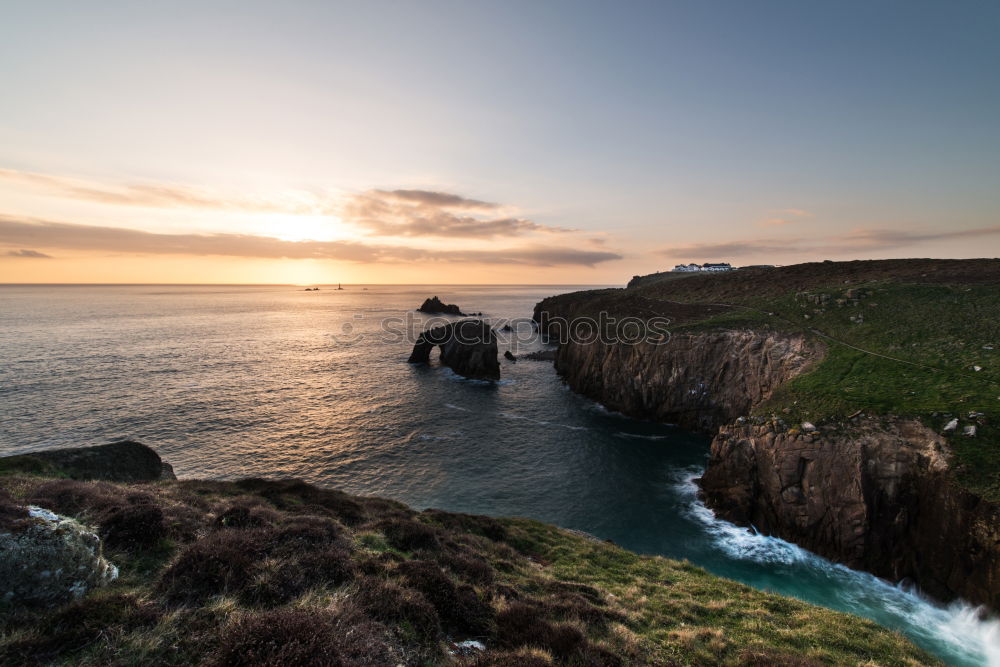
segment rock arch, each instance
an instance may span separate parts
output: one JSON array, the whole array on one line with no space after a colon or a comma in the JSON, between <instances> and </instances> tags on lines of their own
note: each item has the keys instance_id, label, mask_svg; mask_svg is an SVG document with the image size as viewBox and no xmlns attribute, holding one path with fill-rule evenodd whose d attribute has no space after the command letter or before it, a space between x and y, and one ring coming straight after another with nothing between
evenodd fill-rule
<instances>
[{"instance_id":1,"label":"rock arch","mask_svg":"<svg viewBox=\"0 0 1000 667\"><path fill-rule=\"evenodd\" d=\"M409 363L429 363L431 352L436 345L441 348L440 358L442 363L465 377L475 379L498 380L500 376L500 366L498 358L497 338L490 325L481 320L464 320L429 329L421 334L415 344L409 359Z\"/></svg>"}]
</instances>

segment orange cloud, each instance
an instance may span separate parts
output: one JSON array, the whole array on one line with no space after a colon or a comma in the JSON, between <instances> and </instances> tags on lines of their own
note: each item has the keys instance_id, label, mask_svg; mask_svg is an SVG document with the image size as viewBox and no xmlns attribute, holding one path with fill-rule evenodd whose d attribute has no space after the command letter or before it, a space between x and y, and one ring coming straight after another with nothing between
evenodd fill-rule
<instances>
[{"instance_id":1,"label":"orange cloud","mask_svg":"<svg viewBox=\"0 0 1000 667\"><path fill-rule=\"evenodd\" d=\"M759 224L762 226L778 226L787 225L802 221L806 219L814 217L814 213L801 209L790 208L786 209L779 209L770 211L773 217L766 218Z\"/></svg>"},{"instance_id":2,"label":"orange cloud","mask_svg":"<svg viewBox=\"0 0 1000 667\"><path fill-rule=\"evenodd\" d=\"M349 241L288 241L270 237L244 234L162 234L130 229L0 217L0 245L19 247L27 246L113 253L229 256L255 258L329 259L363 263L439 262L458 263L507 264L534 266L590 266L623 258L617 253L605 250L588 250L561 246L553 247L539 244L483 249L442 250Z\"/></svg>"}]
</instances>

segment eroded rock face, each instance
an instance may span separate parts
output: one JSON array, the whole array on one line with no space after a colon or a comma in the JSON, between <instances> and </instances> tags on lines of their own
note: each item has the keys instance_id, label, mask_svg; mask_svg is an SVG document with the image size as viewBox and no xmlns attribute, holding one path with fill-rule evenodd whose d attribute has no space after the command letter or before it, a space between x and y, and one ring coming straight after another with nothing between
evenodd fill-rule
<instances>
[{"instance_id":1,"label":"eroded rock face","mask_svg":"<svg viewBox=\"0 0 1000 667\"><path fill-rule=\"evenodd\" d=\"M412 363L429 363L431 350L437 345L441 351L440 361L464 377L475 379L497 380L501 377L496 335L488 324L480 320L465 320L426 330L421 334L415 345L408 361Z\"/></svg>"},{"instance_id":2,"label":"eroded rock face","mask_svg":"<svg viewBox=\"0 0 1000 667\"><path fill-rule=\"evenodd\" d=\"M48 606L63 603L82 596L91 589L108 583L118 577L118 569L103 557L100 538L92 530L72 519L57 515L39 507L27 506L22 516L15 517L9 511L0 533L0 604L11 606Z\"/></svg>"},{"instance_id":3,"label":"eroded rock face","mask_svg":"<svg viewBox=\"0 0 1000 667\"><path fill-rule=\"evenodd\" d=\"M706 502L720 517L790 541L831 559L892 580L912 579L927 593L945 600L956 596L1000 609L1000 507L952 485L947 474L947 444L938 434L914 420L883 418L827 426L812 434L771 424L737 424L723 427L712 442L710 463L700 483Z\"/></svg>"},{"instance_id":4,"label":"eroded rock face","mask_svg":"<svg viewBox=\"0 0 1000 667\"><path fill-rule=\"evenodd\" d=\"M573 390L599 401L607 407L631 416L677 424L688 428L710 432L744 414L771 395L778 386L809 369L825 352L825 347L802 336L744 330L726 330L714 332L674 335L664 344L642 342L637 344L569 343L560 346L556 355L556 368Z\"/></svg>"}]
</instances>

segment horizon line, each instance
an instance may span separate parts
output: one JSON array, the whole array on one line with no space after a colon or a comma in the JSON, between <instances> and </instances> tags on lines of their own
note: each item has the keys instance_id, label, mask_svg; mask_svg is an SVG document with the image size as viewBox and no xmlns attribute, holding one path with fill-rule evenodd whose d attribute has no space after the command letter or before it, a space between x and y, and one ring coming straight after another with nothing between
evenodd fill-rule
<instances>
[{"instance_id":1,"label":"horizon line","mask_svg":"<svg viewBox=\"0 0 1000 667\"><path fill-rule=\"evenodd\" d=\"M399 282L377 283L158 283L106 282L102 283L74 282L7 282L0 283L0 287L47 286L156 286L160 287L173 286L220 286L237 287L241 286L252 287L308 287L316 286L325 287L335 285L362 286L473 286L479 287L500 286L520 287L531 286L608 286L612 283L457 283L409 283Z\"/></svg>"}]
</instances>

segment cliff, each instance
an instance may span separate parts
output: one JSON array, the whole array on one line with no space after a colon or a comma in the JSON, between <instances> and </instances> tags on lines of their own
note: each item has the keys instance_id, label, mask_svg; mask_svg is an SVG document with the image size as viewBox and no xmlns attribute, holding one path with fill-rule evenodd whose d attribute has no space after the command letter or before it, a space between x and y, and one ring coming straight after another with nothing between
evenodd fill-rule
<instances>
[{"instance_id":1,"label":"cliff","mask_svg":"<svg viewBox=\"0 0 1000 667\"><path fill-rule=\"evenodd\" d=\"M915 420L894 418L857 418L809 433L772 422L723 426L712 442L711 459L701 483L706 501L722 518L780 536L821 555L894 581L914 580L930 595L947 599L956 594L972 602L1000 608L1000 558L996 558L1000 535L1000 507L954 485L948 474L949 447L944 437Z\"/></svg>"},{"instance_id":2,"label":"cliff","mask_svg":"<svg viewBox=\"0 0 1000 667\"><path fill-rule=\"evenodd\" d=\"M941 600L959 596L1000 610L1000 434L991 421L1000 381L993 358L1000 318L1000 262L993 260L894 260L866 262L823 263L709 275L663 273L634 278L627 289L581 292L548 298L537 305L534 316L544 333L560 341L555 367L572 389L627 415L671 423L713 435L711 456L701 484L707 504L723 518L796 543L833 560L897 581L907 579ZM670 334L657 343L628 344L613 339L614 325L601 324L602 340L575 341L567 332L577 318L599 321L602 317L669 318Z\"/></svg>"},{"instance_id":3,"label":"cliff","mask_svg":"<svg viewBox=\"0 0 1000 667\"><path fill-rule=\"evenodd\" d=\"M499 519L431 510L417 511L391 500L353 495L292 480L106 482L76 480L11 470L0 461L0 536L16 540L34 527L19 508L30 504L36 513L56 513L102 544L91 551L121 576L93 582L93 590L74 589L75 600L38 607L6 595L0 602L0 664L353 665L455 665L544 667L548 665L753 664L939 664L899 635L866 620L752 589L714 576L687 563L634 554L590 536L525 519Z\"/></svg>"},{"instance_id":4,"label":"cliff","mask_svg":"<svg viewBox=\"0 0 1000 667\"><path fill-rule=\"evenodd\" d=\"M643 342L635 344L569 343L559 346L555 362L556 369L576 391L601 402L608 408L633 416L679 425L694 430L711 431L745 414L768 398L778 386L804 372L823 355L826 347L803 336L745 330L726 330L710 332L674 334L666 344Z\"/></svg>"}]
</instances>

